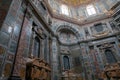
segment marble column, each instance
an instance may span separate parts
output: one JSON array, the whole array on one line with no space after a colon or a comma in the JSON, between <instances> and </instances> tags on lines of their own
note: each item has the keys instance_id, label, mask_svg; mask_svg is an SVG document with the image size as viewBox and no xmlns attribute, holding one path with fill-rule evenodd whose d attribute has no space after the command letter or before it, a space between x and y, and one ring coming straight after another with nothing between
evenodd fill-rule
<instances>
[{"instance_id":1,"label":"marble column","mask_svg":"<svg viewBox=\"0 0 120 80\"><path fill-rule=\"evenodd\" d=\"M54 36L52 39L52 52L51 56L52 56L51 60L52 72L52 80L58 80L58 72L59 74L58 64L59 60L58 62L58 51L57 40Z\"/></svg>"},{"instance_id":2,"label":"marble column","mask_svg":"<svg viewBox=\"0 0 120 80\"><path fill-rule=\"evenodd\" d=\"M83 75L84 80L89 80L88 78L87 71L87 67L86 69L84 58L88 57L86 55L86 48L85 43L79 43L80 49L80 53L81 63L83 70L82 77Z\"/></svg>"}]
</instances>

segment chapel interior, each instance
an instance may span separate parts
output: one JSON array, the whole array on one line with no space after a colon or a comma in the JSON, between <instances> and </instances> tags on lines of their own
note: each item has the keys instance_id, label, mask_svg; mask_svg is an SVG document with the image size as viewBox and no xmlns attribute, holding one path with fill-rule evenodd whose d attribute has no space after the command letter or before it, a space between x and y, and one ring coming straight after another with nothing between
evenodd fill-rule
<instances>
[{"instance_id":1,"label":"chapel interior","mask_svg":"<svg viewBox=\"0 0 120 80\"><path fill-rule=\"evenodd\" d=\"M0 80L120 80L120 0L0 0Z\"/></svg>"}]
</instances>

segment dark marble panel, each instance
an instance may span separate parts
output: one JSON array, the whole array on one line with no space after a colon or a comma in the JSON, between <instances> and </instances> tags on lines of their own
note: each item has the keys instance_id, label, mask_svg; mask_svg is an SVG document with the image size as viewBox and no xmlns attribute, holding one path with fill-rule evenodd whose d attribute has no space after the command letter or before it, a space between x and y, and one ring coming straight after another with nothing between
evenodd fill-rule
<instances>
[{"instance_id":1,"label":"dark marble panel","mask_svg":"<svg viewBox=\"0 0 120 80\"><path fill-rule=\"evenodd\" d=\"M10 75L11 70L12 66L12 64L11 63L7 63L6 61L3 73L5 77L9 77Z\"/></svg>"},{"instance_id":2,"label":"dark marble panel","mask_svg":"<svg viewBox=\"0 0 120 80\"><path fill-rule=\"evenodd\" d=\"M12 0L0 0L0 28L2 24L3 23L8 11L10 5Z\"/></svg>"},{"instance_id":3,"label":"dark marble panel","mask_svg":"<svg viewBox=\"0 0 120 80\"><path fill-rule=\"evenodd\" d=\"M17 10L18 9L20 5L20 2L21 4L22 0L15 0L13 6L14 8L15 6Z\"/></svg>"},{"instance_id":4,"label":"dark marble panel","mask_svg":"<svg viewBox=\"0 0 120 80\"><path fill-rule=\"evenodd\" d=\"M24 57L28 57L29 49L25 48L24 47L22 56Z\"/></svg>"},{"instance_id":5,"label":"dark marble panel","mask_svg":"<svg viewBox=\"0 0 120 80\"><path fill-rule=\"evenodd\" d=\"M6 18L5 23L9 25L14 26L15 20L15 16L9 13Z\"/></svg>"},{"instance_id":6,"label":"dark marble panel","mask_svg":"<svg viewBox=\"0 0 120 80\"><path fill-rule=\"evenodd\" d=\"M8 9L10 5L12 0L0 0L0 7L6 10L8 10Z\"/></svg>"},{"instance_id":7,"label":"dark marble panel","mask_svg":"<svg viewBox=\"0 0 120 80\"><path fill-rule=\"evenodd\" d=\"M27 29L25 30L26 32L26 44L28 48L30 44L30 40L32 31L30 27L29 26L25 28Z\"/></svg>"},{"instance_id":8,"label":"dark marble panel","mask_svg":"<svg viewBox=\"0 0 120 80\"><path fill-rule=\"evenodd\" d=\"M22 79L23 80L24 80L26 72L26 68L25 67L21 67L20 72L20 76Z\"/></svg>"},{"instance_id":9,"label":"dark marble panel","mask_svg":"<svg viewBox=\"0 0 120 80\"><path fill-rule=\"evenodd\" d=\"M19 4L18 0L15 0L12 5L10 9L9 13L15 16L16 16L20 3Z\"/></svg>"},{"instance_id":10,"label":"dark marble panel","mask_svg":"<svg viewBox=\"0 0 120 80\"><path fill-rule=\"evenodd\" d=\"M13 62L14 58L14 55L10 53L8 53L7 56L7 60Z\"/></svg>"},{"instance_id":11,"label":"dark marble panel","mask_svg":"<svg viewBox=\"0 0 120 80\"><path fill-rule=\"evenodd\" d=\"M7 46L8 46L9 40L10 40L10 36L4 32L1 32L0 30L0 44Z\"/></svg>"},{"instance_id":12,"label":"dark marble panel","mask_svg":"<svg viewBox=\"0 0 120 80\"><path fill-rule=\"evenodd\" d=\"M0 67L1 67L3 59L1 57L0 60Z\"/></svg>"},{"instance_id":13,"label":"dark marble panel","mask_svg":"<svg viewBox=\"0 0 120 80\"><path fill-rule=\"evenodd\" d=\"M5 53L5 48L1 46L0 47L0 56L3 56Z\"/></svg>"},{"instance_id":14,"label":"dark marble panel","mask_svg":"<svg viewBox=\"0 0 120 80\"><path fill-rule=\"evenodd\" d=\"M9 51L13 53L16 53L17 43L15 41L11 41L10 48L9 47L10 50Z\"/></svg>"},{"instance_id":15,"label":"dark marble panel","mask_svg":"<svg viewBox=\"0 0 120 80\"><path fill-rule=\"evenodd\" d=\"M12 6L9 12L9 14L14 15L12 16L16 17L17 11L17 9L16 8Z\"/></svg>"},{"instance_id":16,"label":"dark marble panel","mask_svg":"<svg viewBox=\"0 0 120 80\"><path fill-rule=\"evenodd\" d=\"M22 24L23 19L24 15L24 13L20 10L19 10L17 18L16 23Z\"/></svg>"}]
</instances>

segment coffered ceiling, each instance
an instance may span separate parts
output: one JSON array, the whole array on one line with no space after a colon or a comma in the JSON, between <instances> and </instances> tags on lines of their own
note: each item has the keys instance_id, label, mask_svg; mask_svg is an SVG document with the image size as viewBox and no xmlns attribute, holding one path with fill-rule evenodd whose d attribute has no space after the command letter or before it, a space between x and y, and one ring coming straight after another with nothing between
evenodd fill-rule
<instances>
[{"instance_id":1,"label":"coffered ceiling","mask_svg":"<svg viewBox=\"0 0 120 80\"><path fill-rule=\"evenodd\" d=\"M96 1L100 1L98 0L54 0L64 4L71 6L75 6L73 7L78 6L85 4L88 4Z\"/></svg>"}]
</instances>

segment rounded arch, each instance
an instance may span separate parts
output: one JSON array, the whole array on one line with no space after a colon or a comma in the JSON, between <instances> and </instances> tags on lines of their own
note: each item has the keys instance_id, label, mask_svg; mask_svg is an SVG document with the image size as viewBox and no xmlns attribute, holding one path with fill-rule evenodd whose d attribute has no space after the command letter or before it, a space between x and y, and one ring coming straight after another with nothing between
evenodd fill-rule
<instances>
[{"instance_id":1,"label":"rounded arch","mask_svg":"<svg viewBox=\"0 0 120 80\"><path fill-rule=\"evenodd\" d=\"M79 37L79 32L74 28L72 26L66 25L60 25L56 30L55 32L57 33L61 30L68 30L74 33L79 40L80 35Z\"/></svg>"}]
</instances>

